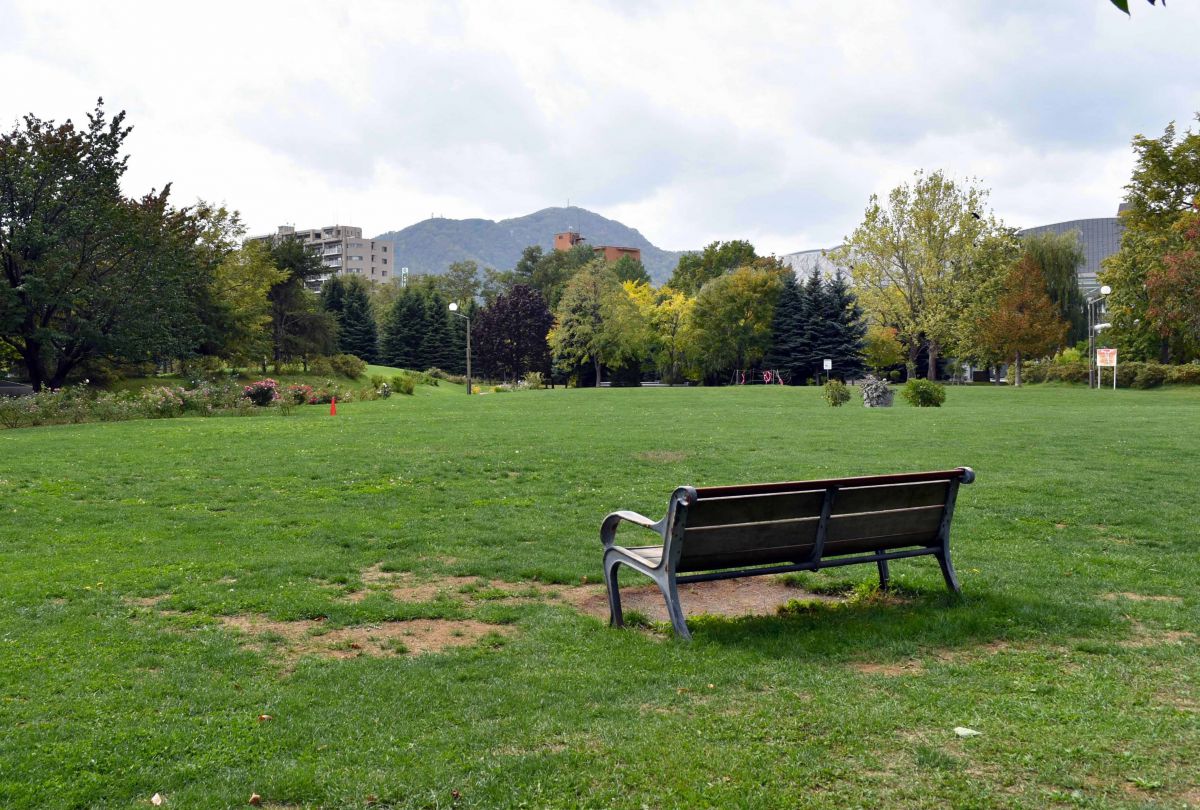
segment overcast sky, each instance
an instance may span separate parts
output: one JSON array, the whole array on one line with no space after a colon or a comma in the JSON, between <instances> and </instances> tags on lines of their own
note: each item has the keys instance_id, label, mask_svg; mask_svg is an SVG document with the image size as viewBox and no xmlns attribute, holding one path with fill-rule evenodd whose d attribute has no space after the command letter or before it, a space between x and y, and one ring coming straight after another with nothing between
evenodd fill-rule
<instances>
[{"instance_id":1,"label":"overcast sky","mask_svg":"<svg viewBox=\"0 0 1200 810\"><path fill-rule=\"evenodd\" d=\"M1128 141L1137 132L1157 137L1171 119L1185 129L1200 108L1200 2L1175 0L1163 8L1132 0L1129 18L1105 0L927 0L923 2L566 2L206 2L202 3L0 0L0 123L8 130L27 111L44 118L81 120L98 95L133 124L126 191L139 194L170 181L177 205L203 198L238 208L252 232L340 223L361 225L369 236L431 216L505 218L571 202L635 227L660 248L689 249L717 239L748 238L763 252L783 253L837 244L858 223L871 192L884 193L919 168L974 178L992 191L991 206L1008 224L1023 226L1114 214L1133 162Z\"/></svg>"}]
</instances>

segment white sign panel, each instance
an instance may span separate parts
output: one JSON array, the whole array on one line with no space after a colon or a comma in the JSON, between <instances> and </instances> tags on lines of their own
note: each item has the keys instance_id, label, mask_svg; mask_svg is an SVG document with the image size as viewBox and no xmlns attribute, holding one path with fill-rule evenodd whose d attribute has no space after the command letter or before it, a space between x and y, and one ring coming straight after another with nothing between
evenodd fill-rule
<instances>
[{"instance_id":1,"label":"white sign panel","mask_svg":"<svg viewBox=\"0 0 1200 810\"><path fill-rule=\"evenodd\" d=\"M823 359L823 366L824 370L828 371L832 369L832 359Z\"/></svg>"},{"instance_id":2,"label":"white sign panel","mask_svg":"<svg viewBox=\"0 0 1200 810\"><path fill-rule=\"evenodd\" d=\"M1115 368L1117 365L1117 350L1112 348L1097 348L1096 352L1097 356L1097 365L1100 367L1110 367Z\"/></svg>"}]
</instances>

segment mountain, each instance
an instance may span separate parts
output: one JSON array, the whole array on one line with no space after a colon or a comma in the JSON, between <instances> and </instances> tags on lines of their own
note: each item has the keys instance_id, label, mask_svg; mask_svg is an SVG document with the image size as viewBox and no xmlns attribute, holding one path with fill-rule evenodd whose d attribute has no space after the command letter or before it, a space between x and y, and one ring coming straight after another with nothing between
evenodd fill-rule
<instances>
[{"instance_id":1,"label":"mountain","mask_svg":"<svg viewBox=\"0 0 1200 810\"><path fill-rule=\"evenodd\" d=\"M683 252L662 250L653 245L637 230L582 208L548 208L520 217L504 220L431 218L402 229L381 234L375 238L395 241L396 264L407 266L412 274L442 274L453 261L473 260L481 266L510 271L526 246L537 244L547 251L552 250L555 233L570 230L578 231L591 245L609 245L641 248L643 264L657 285L669 278Z\"/></svg>"}]
</instances>

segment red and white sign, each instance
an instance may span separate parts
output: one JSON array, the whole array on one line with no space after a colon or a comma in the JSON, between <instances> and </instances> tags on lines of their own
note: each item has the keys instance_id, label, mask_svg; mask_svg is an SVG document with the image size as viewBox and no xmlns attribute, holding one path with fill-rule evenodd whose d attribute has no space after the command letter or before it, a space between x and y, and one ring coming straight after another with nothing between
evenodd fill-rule
<instances>
[{"instance_id":1,"label":"red and white sign","mask_svg":"<svg viewBox=\"0 0 1200 810\"><path fill-rule=\"evenodd\" d=\"M1097 367L1110 367L1115 368L1117 365L1117 350L1112 348L1097 348L1096 352L1097 356Z\"/></svg>"}]
</instances>

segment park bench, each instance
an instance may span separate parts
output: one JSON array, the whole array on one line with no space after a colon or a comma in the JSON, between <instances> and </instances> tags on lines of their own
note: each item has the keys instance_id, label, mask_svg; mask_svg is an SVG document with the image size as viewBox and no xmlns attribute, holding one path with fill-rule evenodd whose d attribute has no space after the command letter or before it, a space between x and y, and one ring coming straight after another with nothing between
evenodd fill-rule
<instances>
[{"instance_id":1,"label":"park bench","mask_svg":"<svg viewBox=\"0 0 1200 810\"><path fill-rule=\"evenodd\" d=\"M805 481L696 488L688 486L679 487L671 494L664 519L656 522L633 511L619 511L609 514L602 522L603 562L612 626L624 626L617 576L619 566L626 565L652 578L663 594L676 636L690 640L676 584L869 563L877 564L881 588L889 587L889 560L929 555L936 557L949 590L961 593L949 552L950 527L959 483L971 483L975 478L972 468L960 467L952 470ZM615 544L618 527L623 520L657 532L661 544L626 548Z\"/></svg>"}]
</instances>

